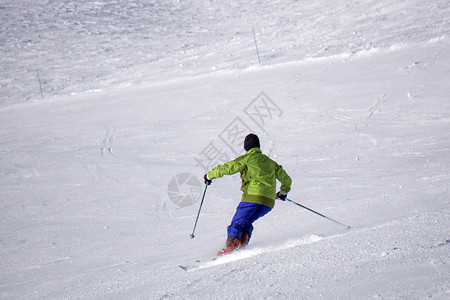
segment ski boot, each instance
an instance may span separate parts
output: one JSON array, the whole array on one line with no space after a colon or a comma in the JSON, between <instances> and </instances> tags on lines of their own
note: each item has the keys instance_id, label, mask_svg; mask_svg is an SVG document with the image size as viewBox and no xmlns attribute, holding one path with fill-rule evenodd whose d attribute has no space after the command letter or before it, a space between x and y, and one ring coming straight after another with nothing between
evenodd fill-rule
<instances>
[{"instance_id":1,"label":"ski boot","mask_svg":"<svg viewBox=\"0 0 450 300\"><path fill-rule=\"evenodd\" d=\"M218 254L217 256L219 257L230 253L240 248L241 244L240 240L236 238L232 237L229 237L226 242L226 248L222 249Z\"/></svg>"},{"instance_id":2,"label":"ski boot","mask_svg":"<svg viewBox=\"0 0 450 300\"><path fill-rule=\"evenodd\" d=\"M250 234L246 232L243 232L241 236L240 243L240 248L247 246L249 242L250 238Z\"/></svg>"}]
</instances>

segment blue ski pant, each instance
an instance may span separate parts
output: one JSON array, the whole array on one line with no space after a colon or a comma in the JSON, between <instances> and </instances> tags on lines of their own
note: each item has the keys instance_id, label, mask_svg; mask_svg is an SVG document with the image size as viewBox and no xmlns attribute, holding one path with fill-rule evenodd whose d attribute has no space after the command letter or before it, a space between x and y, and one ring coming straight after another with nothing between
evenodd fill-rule
<instances>
[{"instance_id":1,"label":"blue ski pant","mask_svg":"<svg viewBox=\"0 0 450 300\"><path fill-rule=\"evenodd\" d=\"M228 237L234 237L240 239L243 232L247 232L251 238L253 228L253 224L256 220L270 212L271 208L265 205L253 203L245 202L240 202L237 208L234 216L231 223L227 229Z\"/></svg>"}]
</instances>

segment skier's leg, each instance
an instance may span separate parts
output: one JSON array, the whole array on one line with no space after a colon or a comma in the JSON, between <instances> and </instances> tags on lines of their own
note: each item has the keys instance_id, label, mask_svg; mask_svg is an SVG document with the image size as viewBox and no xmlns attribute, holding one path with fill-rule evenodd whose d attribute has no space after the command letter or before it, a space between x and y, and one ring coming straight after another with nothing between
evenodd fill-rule
<instances>
[{"instance_id":1,"label":"skier's leg","mask_svg":"<svg viewBox=\"0 0 450 300\"><path fill-rule=\"evenodd\" d=\"M248 222L251 223L255 222L258 219L262 217L268 213L272 210L271 208L265 205L259 204L255 204L258 206L256 210L253 214L249 219Z\"/></svg>"},{"instance_id":2,"label":"skier's leg","mask_svg":"<svg viewBox=\"0 0 450 300\"><path fill-rule=\"evenodd\" d=\"M228 235L227 242L227 247L220 252L219 255L222 255L230 252L240 247L247 245L251 237L253 231L253 227L252 223L269 212L271 208L267 206L255 203L241 202L238 206L235 214L230 225L228 226L227 231Z\"/></svg>"},{"instance_id":3,"label":"skier's leg","mask_svg":"<svg viewBox=\"0 0 450 300\"><path fill-rule=\"evenodd\" d=\"M248 234L248 239L246 236L247 242L246 240L247 244L251 237L253 230L253 226L252 224L258 219L262 217L272 210L271 209L271 208L267 206L259 204L253 204L257 207L256 208L251 216L248 218L246 223L242 229L242 232Z\"/></svg>"},{"instance_id":4,"label":"skier's leg","mask_svg":"<svg viewBox=\"0 0 450 300\"><path fill-rule=\"evenodd\" d=\"M241 242L242 230L248 222L246 221L253 215L257 208L251 203L247 203L241 202L236 209L236 211L231 223L228 227L227 232L228 235L226 243L226 247L219 252L217 256L221 256L230 253L235 250L241 247Z\"/></svg>"},{"instance_id":5,"label":"skier's leg","mask_svg":"<svg viewBox=\"0 0 450 300\"><path fill-rule=\"evenodd\" d=\"M229 225L227 229L228 237L234 237L240 240L243 230L250 233L253 229L250 221L248 220L252 219L255 213L258 209L258 205L253 203L241 202L238 206L235 214L230 225Z\"/></svg>"}]
</instances>

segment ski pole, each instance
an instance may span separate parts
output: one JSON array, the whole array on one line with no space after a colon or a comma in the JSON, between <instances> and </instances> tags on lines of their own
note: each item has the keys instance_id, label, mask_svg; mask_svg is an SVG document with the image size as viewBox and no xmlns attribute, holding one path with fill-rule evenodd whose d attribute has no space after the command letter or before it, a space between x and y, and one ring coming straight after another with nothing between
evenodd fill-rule
<instances>
[{"instance_id":1,"label":"ski pole","mask_svg":"<svg viewBox=\"0 0 450 300\"><path fill-rule=\"evenodd\" d=\"M205 196L208 185L206 184L205 183L205 187L204 191L200 205L196 219L192 233L191 235L190 233L190 237L192 240L195 236L194 234L197 224L198 220L202 206Z\"/></svg>"},{"instance_id":2,"label":"ski pole","mask_svg":"<svg viewBox=\"0 0 450 300\"><path fill-rule=\"evenodd\" d=\"M349 229L352 227L350 226L348 226L337 221L324 215L309 208L298 203L287 198L286 199L286 200L292 203L310 211L322 217L332 221L336 223Z\"/></svg>"}]
</instances>

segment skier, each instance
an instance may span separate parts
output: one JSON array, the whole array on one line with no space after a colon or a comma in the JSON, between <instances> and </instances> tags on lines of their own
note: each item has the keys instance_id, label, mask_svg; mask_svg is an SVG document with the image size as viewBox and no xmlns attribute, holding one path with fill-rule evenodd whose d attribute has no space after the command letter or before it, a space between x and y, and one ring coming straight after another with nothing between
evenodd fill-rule
<instances>
[{"instance_id":1,"label":"skier","mask_svg":"<svg viewBox=\"0 0 450 300\"><path fill-rule=\"evenodd\" d=\"M213 179L221 177L224 175L230 175L240 172L242 181L241 189L243 193L242 199L230 224L227 229L228 236L226 242L226 247L219 252L218 256L226 254L247 245L252 235L253 229L253 222L270 212L274 206L276 197L285 201L287 194L290 190L292 180L282 167L262 153L258 136L251 133L245 137L244 143L244 147L246 154L238 157L232 161L225 163L214 168L204 175L205 184L210 185ZM280 189L276 194L276 178L282 183Z\"/></svg>"}]
</instances>

